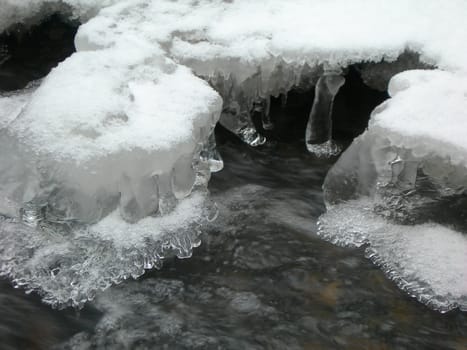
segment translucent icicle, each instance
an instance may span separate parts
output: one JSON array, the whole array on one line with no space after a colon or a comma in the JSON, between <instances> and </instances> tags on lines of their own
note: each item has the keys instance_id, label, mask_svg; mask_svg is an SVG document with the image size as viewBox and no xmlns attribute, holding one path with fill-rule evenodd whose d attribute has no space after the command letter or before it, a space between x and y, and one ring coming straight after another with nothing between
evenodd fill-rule
<instances>
[{"instance_id":1,"label":"translucent icicle","mask_svg":"<svg viewBox=\"0 0 467 350\"><path fill-rule=\"evenodd\" d=\"M340 148L336 145L332 139L332 114L334 98L342 85L344 84L345 79L339 72L331 70L325 70L324 75L320 77L315 87L315 96L314 101L309 118L306 131L306 143L308 151L319 157L328 157L336 155L340 152Z\"/></svg>"},{"instance_id":2,"label":"translucent icicle","mask_svg":"<svg viewBox=\"0 0 467 350\"><path fill-rule=\"evenodd\" d=\"M159 203L159 197L156 179L152 177L140 178L135 180L130 178L124 175L119 185L120 193L121 193L119 210L122 216L127 222L136 222L144 217L157 212Z\"/></svg>"},{"instance_id":3,"label":"translucent icicle","mask_svg":"<svg viewBox=\"0 0 467 350\"><path fill-rule=\"evenodd\" d=\"M224 166L222 158L220 154L216 148L216 142L214 130L213 130L208 139L206 143L204 144L200 154L201 161L209 163L208 164L211 172L217 172L222 170Z\"/></svg>"},{"instance_id":4,"label":"translucent icicle","mask_svg":"<svg viewBox=\"0 0 467 350\"><path fill-rule=\"evenodd\" d=\"M396 185L401 189L406 190L413 189L415 186L419 164L419 162L411 160L404 160L399 156L390 163L392 172L392 178L391 182Z\"/></svg>"},{"instance_id":5,"label":"translucent icicle","mask_svg":"<svg viewBox=\"0 0 467 350\"><path fill-rule=\"evenodd\" d=\"M228 106L224 106L224 109L219 122L227 129L235 134L243 141L253 147L261 145L266 142L266 138L258 133L255 127L251 118L250 114L242 110L237 102L231 102Z\"/></svg>"},{"instance_id":6,"label":"translucent icicle","mask_svg":"<svg viewBox=\"0 0 467 350\"><path fill-rule=\"evenodd\" d=\"M264 130L271 130L275 127L274 126L271 119L269 114L270 108L270 99L260 98L259 98L253 103L253 113L260 116Z\"/></svg>"},{"instance_id":7,"label":"translucent icicle","mask_svg":"<svg viewBox=\"0 0 467 350\"><path fill-rule=\"evenodd\" d=\"M192 191L195 181L196 175L195 171L192 165L193 161L193 157L190 153L178 159L174 166L172 173L172 191L174 195L177 199L181 199L189 195Z\"/></svg>"}]
</instances>

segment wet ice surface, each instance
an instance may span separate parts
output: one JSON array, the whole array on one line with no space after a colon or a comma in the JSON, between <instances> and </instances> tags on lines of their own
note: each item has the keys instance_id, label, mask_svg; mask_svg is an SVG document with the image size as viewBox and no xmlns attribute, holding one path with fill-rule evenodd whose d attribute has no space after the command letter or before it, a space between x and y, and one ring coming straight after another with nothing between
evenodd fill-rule
<instances>
[{"instance_id":1,"label":"wet ice surface","mask_svg":"<svg viewBox=\"0 0 467 350\"><path fill-rule=\"evenodd\" d=\"M189 348L262 349L307 349L332 348L377 349L392 348L463 349L467 339L467 314L453 312L443 315L430 310L402 292L365 258L363 249L345 249L334 246L315 237L316 219L323 211L321 184L331 163L313 161L302 145L272 146L255 151L234 141L220 144L219 149L225 161L225 170L213 175L209 188L219 205L220 216L190 260L167 260L162 270L153 272L136 281L128 281L105 292L76 316L66 311L56 312L41 306L35 298L17 293L6 284L0 285L1 297L0 339L6 339L2 346L14 348L26 341L37 341L30 347L47 349L53 343L64 349L139 349L156 348L179 349ZM34 331L37 324L51 331ZM70 340L70 334L80 331Z\"/></svg>"}]
</instances>

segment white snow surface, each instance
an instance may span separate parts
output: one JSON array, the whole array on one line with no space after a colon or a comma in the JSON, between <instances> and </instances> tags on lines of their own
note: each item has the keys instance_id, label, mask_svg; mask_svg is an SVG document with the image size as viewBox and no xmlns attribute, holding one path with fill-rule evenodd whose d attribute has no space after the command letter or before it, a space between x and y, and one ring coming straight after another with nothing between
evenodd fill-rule
<instances>
[{"instance_id":1,"label":"white snow surface","mask_svg":"<svg viewBox=\"0 0 467 350\"><path fill-rule=\"evenodd\" d=\"M452 164L467 166L467 140L465 136L467 129L467 75L438 70L413 70L400 73L391 79L388 90L391 97L374 111L369 128L369 133L380 133L391 139L391 145L399 147L409 149L416 154L433 154L449 159Z\"/></svg>"},{"instance_id":2,"label":"white snow surface","mask_svg":"<svg viewBox=\"0 0 467 350\"><path fill-rule=\"evenodd\" d=\"M407 48L420 52L425 60L444 68L465 68L467 64L467 49L458 43L467 41L467 27L463 24L467 10L467 2L460 0L445 2L438 0L420 1L350 0L295 0L286 2L279 0L246 0L226 1L220 0L176 1L124 0L112 7L107 8L79 31L78 38L85 36L94 43L107 46L116 41L118 36L141 35L152 41L166 44L171 55L183 60L215 61L225 59L258 64L280 56L287 62L328 62L345 65L352 62L379 60L384 57L394 59ZM217 68L214 61L211 68Z\"/></svg>"},{"instance_id":3,"label":"white snow surface","mask_svg":"<svg viewBox=\"0 0 467 350\"><path fill-rule=\"evenodd\" d=\"M41 85L34 93L31 100L9 128L12 133L16 134L38 152L44 152L55 158L82 160L126 150L138 148L143 150L172 149L192 138L199 128L216 123L216 113L220 108L220 98L206 83L192 74L187 68L176 65L164 57L138 56L126 55L115 49L97 51L79 52L67 59L51 72Z\"/></svg>"}]
</instances>

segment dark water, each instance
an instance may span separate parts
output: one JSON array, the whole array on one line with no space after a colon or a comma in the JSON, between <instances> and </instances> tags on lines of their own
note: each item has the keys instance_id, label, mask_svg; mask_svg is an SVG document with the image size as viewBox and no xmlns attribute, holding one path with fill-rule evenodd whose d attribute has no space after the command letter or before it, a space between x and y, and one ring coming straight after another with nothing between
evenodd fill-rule
<instances>
[{"instance_id":1,"label":"dark water","mask_svg":"<svg viewBox=\"0 0 467 350\"><path fill-rule=\"evenodd\" d=\"M225 169L213 176L210 185L212 195L219 205L220 217L204 236L203 243L191 259L167 261L162 270L149 273L137 281L129 281L105 292L78 314L74 310L55 311L41 305L37 298L12 289L7 282L0 283L0 348L5 349L48 349L54 346L67 349L333 349L467 349L467 314L453 312L443 315L430 310L404 294L364 257L361 250L343 249L322 241L315 236L315 220L324 211L320 186L330 164L313 160L302 148L302 144L268 146L261 150L254 150L230 139L219 146L225 161Z\"/></svg>"}]
</instances>

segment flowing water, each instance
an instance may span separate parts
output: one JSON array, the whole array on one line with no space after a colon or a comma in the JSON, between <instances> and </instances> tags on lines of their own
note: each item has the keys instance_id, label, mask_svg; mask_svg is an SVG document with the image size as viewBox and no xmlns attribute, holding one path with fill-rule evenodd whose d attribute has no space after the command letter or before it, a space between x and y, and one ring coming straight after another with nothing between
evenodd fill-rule
<instances>
[{"instance_id":1,"label":"flowing water","mask_svg":"<svg viewBox=\"0 0 467 350\"><path fill-rule=\"evenodd\" d=\"M225 160L225 169L211 178L210 190L219 207L219 217L203 238L203 244L190 260L167 260L162 270L148 273L139 280L128 281L105 292L78 313L73 310L56 311L42 305L37 297L15 290L6 282L0 283L0 348L5 349L48 349L52 347L71 349L308 349L335 348L358 349L465 349L467 345L467 314L456 311L444 315L430 310L403 293L363 256L362 250L339 248L321 240L315 235L317 218L323 211L321 184L331 162L313 160L303 148L303 143L270 145L261 149L252 149L234 140L220 141L219 149Z\"/></svg>"}]
</instances>

